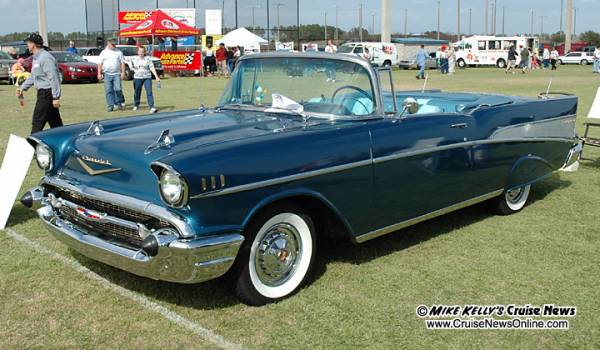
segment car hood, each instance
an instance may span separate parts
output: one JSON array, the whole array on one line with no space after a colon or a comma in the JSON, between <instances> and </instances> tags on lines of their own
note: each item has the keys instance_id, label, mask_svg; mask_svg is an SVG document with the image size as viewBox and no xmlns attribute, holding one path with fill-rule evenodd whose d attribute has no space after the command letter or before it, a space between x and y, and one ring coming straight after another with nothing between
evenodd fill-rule
<instances>
[{"instance_id":1,"label":"car hood","mask_svg":"<svg viewBox=\"0 0 600 350\"><path fill-rule=\"evenodd\" d=\"M154 162L171 155L187 151L204 150L210 147L219 147L228 142L268 136L302 128L305 124L302 120L256 112L238 111L228 111L200 113L190 111L164 115L148 116L146 121L139 117L131 121L109 121L101 124L104 129L101 135L82 136L73 141L73 152L66 158L62 173L87 185L113 192L123 193L147 200L157 200L157 193L149 193L148 189L156 188L157 178L149 166ZM157 141L164 130L168 130L174 139L173 143L167 147L148 149ZM97 174L90 173L90 169L101 173ZM104 174L103 170L113 170Z\"/></svg>"},{"instance_id":2,"label":"car hood","mask_svg":"<svg viewBox=\"0 0 600 350\"><path fill-rule=\"evenodd\" d=\"M59 63L59 65L63 65L68 67L83 68L93 68L97 67L97 65L92 63L86 62L65 62L63 63Z\"/></svg>"}]
</instances>

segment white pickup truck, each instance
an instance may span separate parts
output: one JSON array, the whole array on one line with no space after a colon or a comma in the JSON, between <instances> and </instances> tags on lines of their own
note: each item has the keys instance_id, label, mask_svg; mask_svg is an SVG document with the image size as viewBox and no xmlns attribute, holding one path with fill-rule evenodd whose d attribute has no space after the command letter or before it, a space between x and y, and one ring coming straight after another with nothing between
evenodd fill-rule
<instances>
[{"instance_id":1,"label":"white pickup truck","mask_svg":"<svg viewBox=\"0 0 600 350\"><path fill-rule=\"evenodd\" d=\"M130 57L137 55L137 46L129 45L117 45L117 49L123 52L125 64L125 72L126 80L130 80L133 79L133 75L134 73L131 64ZM102 49L96 48L85 48L83 49L78 49L78 50L85 60L92 63L99 64L99 55ZM158 75L163 76L164 72L164 68L159 58L155 57L151 57Z\"/></svg>"}]
</instances>

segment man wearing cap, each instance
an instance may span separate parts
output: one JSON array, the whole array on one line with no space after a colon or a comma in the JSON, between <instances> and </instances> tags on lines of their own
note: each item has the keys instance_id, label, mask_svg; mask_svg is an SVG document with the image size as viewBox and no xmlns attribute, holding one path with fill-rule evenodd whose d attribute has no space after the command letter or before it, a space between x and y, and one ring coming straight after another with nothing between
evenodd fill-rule
<instances>
[{"instance_id":1,"label":"man wearing cap","mask_svg":"<svg viewBox=\"0 0 600 350\"><path fill-rule=\"evenodd\" d=\"M107 111L112 112L115 107L123 110L125 106L125 101L122 89L122 81L125 77L125 66L123 53L118 49L116 47L114 39L109 39L105 48L99 55L100 62L98 65L98 79L100 80L104 79L104 83L107 106Z\"/></svg>"},{"instance_id":2,"label":"man wearing cap","mask_svg":"<svg viewBox=\"0 0 600 350\"><path fill-rule=\"evenodd\" d=\"M59 111L60 104L61 90L58 66L53 56L44 49L42 37L36 33L32 33L24 40L27 44L29 50L33 55L31 70L31 74L29 77L16 92L17 97L21 97L23 93L33 86L37 88L37 101L34 109L32 121L32 134L42 130L47 122L51 128L63 126L63 123Z\"/></svg>"}]
</instances>

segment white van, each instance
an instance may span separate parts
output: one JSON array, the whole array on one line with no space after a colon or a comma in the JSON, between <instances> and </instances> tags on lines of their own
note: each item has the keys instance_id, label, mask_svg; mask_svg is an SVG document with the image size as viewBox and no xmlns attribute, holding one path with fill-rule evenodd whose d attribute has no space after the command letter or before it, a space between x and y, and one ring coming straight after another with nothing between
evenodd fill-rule
<instances>
[{"instance_id":1,"label":"white van","mask_svg":"<svg viewBox=\"0 0 600 350\"><path fill-rule=\"evenodd\" d=\"M457 65L461 68L468 66L496 66L500 68L505 68L508 60L508 52L510 47L514 46L518 53L520 53L521 48L531 48L534 50L539 47L539 42L538 38L525 36L472 36L463 38L462 40L453 44L456 52ZM519 56L516 61L520 61Z\"/></svg>"},{"instance_id":2,"label":"white van","mask_svg":"<svg viewBox=\"0 0 600 350\"><path fill-rule=\"evenodd\" d=\"M364 47L368 48L371 58L371 63L375 66L394 66L398 64L398 58L396 46L392 43L370 42L351 42L342 44L338 49L338 53L347 54L353 54L363 57Z\"/></svg>"}]
</instances>

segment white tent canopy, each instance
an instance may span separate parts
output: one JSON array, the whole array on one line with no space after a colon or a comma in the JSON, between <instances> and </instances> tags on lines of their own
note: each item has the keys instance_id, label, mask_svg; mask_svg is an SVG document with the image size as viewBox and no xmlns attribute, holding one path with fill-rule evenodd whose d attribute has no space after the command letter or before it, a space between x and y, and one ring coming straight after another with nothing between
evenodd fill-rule
<instances>
[{"instance_id":1,"label":"white tent canopy","mask_svg":"<svg viewBox=\"0 0 600 350\"><path fill-rule=\"evenodd\" d=\"M268 41L255 34L249 31L245 28L239 28L232 31L225 35L219 40L217 41L217 45L222 43L229 47L239 46L244 47L248 47L257 46L261 44L266 44Z\"/></svg>"}]
</instances>

